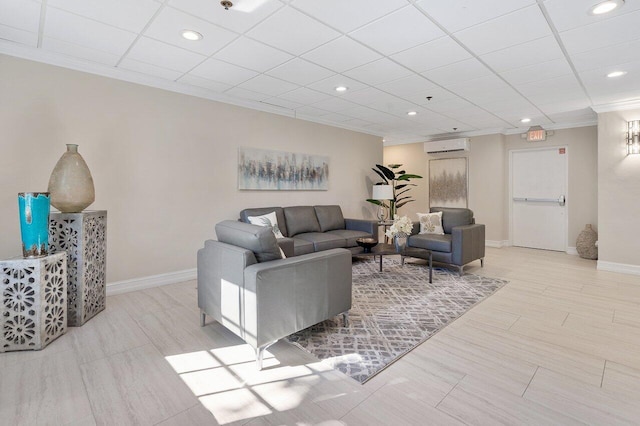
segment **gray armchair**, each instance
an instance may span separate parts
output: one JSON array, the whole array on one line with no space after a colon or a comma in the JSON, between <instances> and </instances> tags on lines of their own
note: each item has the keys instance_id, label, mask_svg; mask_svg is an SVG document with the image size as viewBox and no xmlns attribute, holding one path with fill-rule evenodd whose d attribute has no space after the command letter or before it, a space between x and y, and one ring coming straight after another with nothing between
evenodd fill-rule
<instances>
[{"instance_id":1,"label":"gray armchair","mask_svg":"<svg viewBox=\"0 0 640 426\"><path fill-rule=\"evenodd\" d=\"M208 240L203 248L198 251L197 267L198 281L198 305L201 311L201 326L205 325L207 315L211 317L238 336L255 349L258 368L262 369L262 359L264 350L279 339L342 313L346 324L351 303L352 279L350 251L341 248L282 259L272 229L234 221L225 221L215 225L218 241Z\"/></svg>"}]
</instances>

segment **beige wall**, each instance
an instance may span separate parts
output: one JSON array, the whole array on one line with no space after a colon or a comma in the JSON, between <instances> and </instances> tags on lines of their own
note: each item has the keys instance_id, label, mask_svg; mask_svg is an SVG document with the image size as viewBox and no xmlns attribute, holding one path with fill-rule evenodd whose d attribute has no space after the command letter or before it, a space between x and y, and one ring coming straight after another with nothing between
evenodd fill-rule
<instances>
[{"instance_id":1,"label":"beige wall","mask_svg":"<svg viewBox=\"0 0 640 426\"><path fill-rule=\"evenodd\" d=\"M76 143L92 172L96 188L96 201L89 209L108 209L108 263L107 280L111 282L194 268L197 251L206 239L215 237L214 226L217 221L237 218L240 210L247 207L307 204L340 204L346 217L373 217L376 208L363 200L371 196L371 166L382 161L382 141L377 137L252 110L0 55L0 232L0 259L21 254L17 211L17 192L46 190L50 173L68 143ZM243 146L325 155L330 157L330 191L237 191L237 148Z\"/></svg>"},{"instance_id":2,"label":"beige wall","mask_svg":"<svg viewBox=\"0 0 640 426\"><path fill-rule=\"evenodd\" d=\"M412 190L412 194L416 200L401 209L400 213L416 220L415 213L428 211L429 207L428 166L430 159L462 157L468 157L469 173L469 207L473 210L477 223L482 223L486 225L486 239L492 241L501 241L505 239L503 228L504 218L504 175L504 136L500 135L473 137L470 142L470 150L466 152L435 154L425 154L423 143L389 146L384 148L384 164L401 163L405 165L408 172L413 172L421 175L425 178L415 182L420 185Z\"/></svg>"},{"instance_id":3,"label":"beige wall","mask_svg":"<svg viewBox=\"0 0 640 426\"><path fill-rule=\"evenodd\" d=\"M428 160L434 158L467 157L469 162L469 208L473 209L477 223L484 223L486 227L486 239L491 243L501 243L509 240L509 150L526 149L551 146L566 146L569 157L569 214L568 247L574 247L577 236L587 223L593 224L597 228L598 221L597 204L597 131L595 126L580 128L557 130L547 141L533 144L522 139L519 134L506 136L502 135L489 135L470 138L470 150L465 152L428 155L423 153L423 143L384 147L384 164L392 162L411 163L415 168L422 167L424 176L428 177ZM428 209L428 181L425 181L420 192L415 192L418 201L414 204L422 209ZM407 210L402 213L413 215L417 210Z\"/></svg>"},{"instance_id":4,"label":"beige wall","mask_svg":"<svg viewBox=\"0 0 640 426\"><path fill-rule=\"evenodd\" d=\"M620 266L631 265L631 272L640 273L640 232L638 228L640 213L640 155L627 156L625 142L626 121L640 120L640 109L598 114L598 181L599 255L598 268L605 263L614 263Z\"/></svg>"}]
</instances>

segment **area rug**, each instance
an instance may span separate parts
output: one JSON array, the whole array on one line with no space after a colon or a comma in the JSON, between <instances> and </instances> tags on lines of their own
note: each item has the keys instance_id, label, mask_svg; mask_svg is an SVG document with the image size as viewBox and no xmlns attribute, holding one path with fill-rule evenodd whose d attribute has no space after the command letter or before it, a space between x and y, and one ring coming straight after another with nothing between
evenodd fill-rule
<instances>
[{"instance_id":1,"label":"area rug","mask_svg":"<svg viewBox=\"0 0 640 426\"><path fill-rule=\"evenodd\" d=\"M364 384L376 374L459 317L476 304L503 286L508 281L469 274L459 276L457 272L441 268L434 268L432 285L428 283L428 268L423 264L406 263L402 266L395 258L384 257L383 272L379 272L379 263L370 259L353 260L353 296L349 327L344 328L340 317L317 324L288 337L288 341L311 353L323 362Z\"/></svg>"}]
</instances>

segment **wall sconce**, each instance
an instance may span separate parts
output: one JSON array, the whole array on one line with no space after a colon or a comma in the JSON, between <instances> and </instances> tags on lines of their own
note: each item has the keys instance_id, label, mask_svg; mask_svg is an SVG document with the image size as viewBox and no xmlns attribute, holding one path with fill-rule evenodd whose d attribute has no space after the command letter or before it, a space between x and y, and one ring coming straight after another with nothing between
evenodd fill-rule
<instances>
[{"instance_id":1,"label":"wall sconce","mask_svg":"<svg viewBox=\"0 0 640 426\"><path fill-rule=\"evenodd\" d=\"M628 122L627 145L627 151L628 155L633 154L640 154L640 120L637 120Z\"/></svg>"}]
</instances>

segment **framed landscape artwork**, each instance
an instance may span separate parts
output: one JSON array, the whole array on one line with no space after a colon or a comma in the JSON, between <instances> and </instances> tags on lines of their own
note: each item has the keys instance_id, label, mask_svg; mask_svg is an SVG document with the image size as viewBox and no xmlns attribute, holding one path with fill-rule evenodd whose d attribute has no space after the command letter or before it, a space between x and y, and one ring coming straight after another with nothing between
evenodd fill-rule
<instances>
[{"instance_id":1,"label":"framed landscape artwork","mask_svg":"<svg viewBox=\"0 0 640 426\"><path fill-rule=\"evenodd\" d=\"M468 165L466 156L461 158L435 159L429 161L429 207L468 207Z\"/></svg>"},{"instance_id":2,"label":"framed landscape artwork","mask_svg":"<svg viewBox=\"0 0 640 426\"><path fill-rule=\"evenodd\" d=\"M324 156L296 153L241 147L239 151L238 170L238 189L243 190L328 190L329 172L329 157Z\"/></svg>"}]
</instances>

